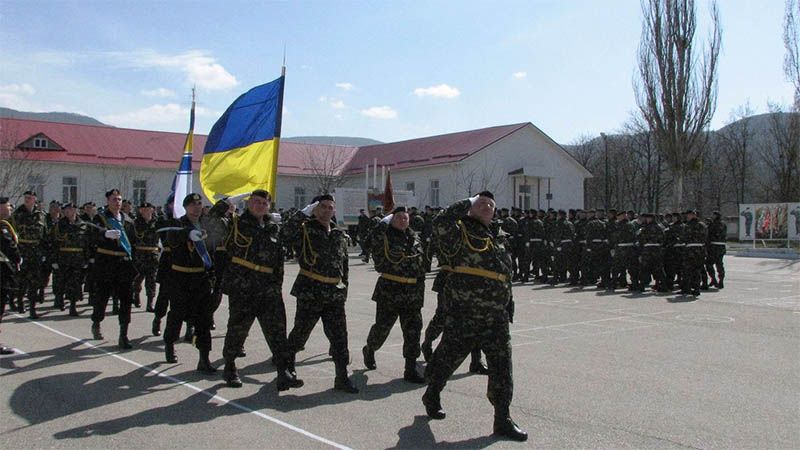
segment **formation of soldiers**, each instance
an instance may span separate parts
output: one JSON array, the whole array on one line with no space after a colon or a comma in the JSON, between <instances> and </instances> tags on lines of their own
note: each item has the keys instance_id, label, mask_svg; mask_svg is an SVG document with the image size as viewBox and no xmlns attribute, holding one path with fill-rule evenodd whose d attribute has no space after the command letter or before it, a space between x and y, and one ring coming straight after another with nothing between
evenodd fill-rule
<instances>
[{"instance_id":1,"label":"formation of soldiers","mask_svg":"<svg viewBox=\"0 0 800 450\"><path fill-rule=\"evenodd\" d=\"M46 285L52 280L55 307L75 317L86 292L92 310L90 331L94 339L103 339L102 324L110 301L119 321L119 349L133 348L128 335L132 307L140 307L144 290L146 310L153 313L152 334L160 337L163 318L164 360L177 363L175 347L185 323L186 337L198 350L197 370L210 375L217 371L210 359L215 312L227 294L230 314L223 349L223 377L229 387L242 387L235 360L245 355L245 340L257 319L277 369L276 386L281 391L304 386L295 369L295 356L302 351L317 322L321 319L336 369L333 388L349 393L359 392L348 376L350 358L345 307L349 287L348 234L335 224L335 198L322 194L304 209L271 214L272 195L260 190L250 193L240 213L234 199L221 200L212 207L204 207L198 193L183 198L184 216L173 217L174 198L169 198L160 215L150 202L134 207L112 188L103 206L51 203L45 213L33 192L24 192L23 203L14 209L7 198L0 198L0 229L2 236L0 304L36 320ZM513 389L509 324L513 319L512 283L535 281L552 285L589 286L610 290L673 292L696 296L710 286L723 289L726 228L718 213L702 222L695 210L663 215L610 210L496 210L492 193L484 192L445 208L395 208L386 215L379 209L369 215L363 210L355 234L365 262L372 260L379 275L372 298L376 303L375 322L361 351L366 368L377 368L376 354L399 319L403 335L404 381L428 385L422 400L428 415L436 420L446 417L439 398L447 380L469 354L471 373L489 375L488 396L495 409L494 432L521 441L528 437L508 415ZM289 332L282 290L285 261L295 257L300 269L289 293L298 300L293 327ZM422 314L426 276L435 258L438 264L433 289L437 294L436 314L423 332ZM427 363L424 375L416 369L420 354Z\"/></svg>"}]
</instances>

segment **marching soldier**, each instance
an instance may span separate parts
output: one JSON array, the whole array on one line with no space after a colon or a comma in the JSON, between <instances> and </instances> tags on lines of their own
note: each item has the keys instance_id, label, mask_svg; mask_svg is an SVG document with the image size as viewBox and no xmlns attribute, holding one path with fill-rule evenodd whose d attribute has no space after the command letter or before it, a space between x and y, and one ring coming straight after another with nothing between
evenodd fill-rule
<instances>
[{"instance_id":1,"label":"marching soldier","mask_svg":"<svg viewBox=\"0 0 800 450\"><path fill-rule=\"evenodd\" d=\"M11 223L18 236L18 247L22 259L20 269L18 273L18 306L17 311L21 313L25 311L23 297L27 296L30 308L28 316L32 319L38 318L36 311L36 304L41 302L40 298L42 283L43 266L46 258L46 222L45 213L36 205L37 197L34 191L26 191L23 195L23 203L12 214Z\"/></svg>"},{"instance_id":2,"label":"marching soldier","mask_svg":"<svg viewBox=\"0 0 800 450\"><path fill-rule=\"evenodd\" d=\"M375 322L370 329L366 344L363 348L364 363L367 369L376 369L375 352L382 346L399 316L404 342L402 353L405 359L404 380L422 385L425 381L417 372L416 361L420 354L420 340L422 328L421 310L424 299L426 264L422 245L417 234L410 227L410 217L405 207L394 208L392 213L383 218L377 228L373 231L372 252L375 269L381 275L376 283L372 298L376 303L376 313Z\"/></svg>"},{"instance_id":3,"label":"marching soldier","mask_svg":"<svg viewBox=\"0 0 800 450\"><path fill-rule=\"evenodd\" d=\"M203 208L202 200L199 194L191 193L184 198L182 204L187 213L178 220L180 229L167 231L167 242L171 250L171 280L176 288L171 290L166 325L164 332L165 352L165 360L169 363L178 362L174 346L179 337L182 321L190 320L194 327L194 344L199 353L197 371L208 374L216 372L216 368L212 366L209 357L212 344L210 330L212 319L213 264L206 243L208 236L200 221Z\"/></svg>"},{"instance_id":4,"label":"marching soldier","mask_svg":"<svg viewBox=\"0 0 800 450\"><path fill-rule=\"evenodd\" d=\"M663 263L663 254L664 232L659 223L655 222L654 214L650 213L640 214L644 221L637 232L637 237L639 246L641 253L639 291L642 292L650 285L651 279L655 280L654 290L661 292L667 292Z\"/></svg>"},{"instance_id":5,"label":"marching soldier","mask_svg":"<svg viewBox=\"0 0 800 450\"><path fill-rule=\"evenodd\" d=\"M721 215L717 210L712 213L712 219L708 227L708 254L706 268L708 275L711 279L711 285L720 289L724 288L725 269L724 267L723 258L726 252L727 225L721 219Z\"/></svg>"},{"instance_id":6,"label":"marching soldier","mask_svg":"<svg viewBox=\"0 0 800 450\"><path fill-rule=\"evenodd\" d=\"M119 328L119 339L118 344L121 349L132 349L127 333L130 320L133 281L136 275L136 270L132 260L132 247L131 240L135 232L132 220L121 212L122 197L118 189L112 189L105 193L107 204L103 212L94 216L95 231L94 236L94 271L97 294L93 306L91 331L95 340L102 340L101 323L105 317L107 305L110 297L118 298L120 304L118 316Z\"/></svg>"},{"instance_id":7,"label":"marching soldier","mask_svg":"<svg viewBox=\"0 0 800 450\"><path fill-rule=\"evenodd\" d=\"M686 220L682 240L686 245L683 263L683 280L681 293L684 295L692 295L696 297L700 295L700 278L704 268L704 263L706 255L706 244L708 237L708 231L705 223L699 220L696 210L686 210Z\"/></svg>"},{"instance_id":8,"label":"marching soldier","mask_svg":"<svg viewBox=\"0 0 800 450\"><path fill-rule=\"evenodd\" d=\"M93 239L89 239L89 249L88 253L90 256L87 267L83 272L83 291L88 293L89 306L93 305L96 295L96 286L94 274L94 259L91 255L95 254L92 246L94 245ZM94 222L94 218L97 213L96 208L96 204L93 202L86 202L80 209L79 219L83 222L90 224ZM94 236L91 231L88 236Z\"/></svg>"},{"instance_id":9,"label":"marching soldier","mask_svg":"<svg viewBox=\"0 0 800 450\"><path fill-rule=\"evenodd\" d=\"M669 224L664 234L664 245L665 249L664 256L665 282L665 289L670 292L674 289L676 281L678 286L682 286L682 262L685 245L682 241L684 224L680 220L681 218L679 213L665 214Z\"/></svg>"},{"instance_id":10,"label":"marching soldier","mask_svg":"<svg viewBox=\"0 0 800 450\"><path fill-rule=\"evenodd\" d=\"M291 242L298 256L300 270L290 293L297 298L297 309L293 328L288 337L290 352L294 361L294 355L303 348L318 320L322 320L325 333L330 342L330 350L336 369L334 388L349 393L358 393L348 376L347 367L349 360L345 306L349 281L349 271L346 234L337 228L331 220L335 213L335 200L329 193L315 198L312 203L296 213L285 227L287 239Z\"/></svg>"},{"instance_id":11,"label":"marching soldier","mask_svg":"<svg viewBox=\"0 0 800 450\"><path fill-rule=\"evenodd\" d=\"M587 252L590 254L587 275L588 273L587 283L594 283L600 280L596 287L600 288L613 289L613 280L610 280L610 274L609 259L610 255L609 240L609 236L605 221L605 211L602 209L596 209L594 218L590 220L586 227Z\"/></svg>"},{"instance_id":12,"label":"marching soldier","mask_svg":"<svg viewBox=\"0 0 800 450\"><path fill-rule=\"evenodd\" d=\"M292 370L286 334L286 315L282 295L285 254L279 226L270 214L271 196L266 190L255 190L250 194L245 211L241 215L233 214L231 205L225 200L219 201L209 212L212 222L223 225L222 245L229 256L229 264L222 274L221 290L229 296L230 312L222 355L225 359L224 378L228 386L237 388L242 386L235 363L254 321L258 320L262 332L274 356L273 360L277 368L277 390L282 391L303 386L303 381L297 378Z\"/></svg>"},{"instance_id":13,"label":"marching soldier","mask_svg":"<svg viewBox=\"0 0 800 450\"><path fill-rule=\"evenodd\" d=\"M89 232L85 223L77 217L76 204L68 203L62 206L63 216L52 228L50 234L50 239L53 256L51 262L54 273L62 287L62 297L59 306L62 312L65 308L64 299L69 300L69 316L78 316L76 305L82 298L83 293L81 280L83 272L87 267L90 248L88 244Z\"/></svg>"},{"instance_id":14,"label":"marching soldier","mask_svg":"<svg viewBox=\"0 0 800 450\"><path fill-rule=\"evenodd\" d=\"M494 214L495 204L492 192L484 191L469 199L458 202L447 208L435 221L435 231L443 247L452 249L450 261L454 269L447 284L449 304L442 341L434 352L432 361L426 370L429 383L422 400L428 416L435 419L446 418L440 402L440 394L450 376L473 349L479 346L486 354L489 368L488 397L495 409L494 432L523 442L528 436L511 419L509 409L513 394L512 362L509 323L512 319L513 305L511 294L511 262L505 247L498 243L489 227Z\"/></svg>"},{"instance_id":15,"label":"marching soldier","mask_svg":"<svg viewBox=\"0 0 800 450\"><path fill-rule=\"evenodd\" d=\"M630 275L631 283L628 290L635 291L642 291L639 281L638 258L636 246L637 229L629 220L627 216L623 210L617 214L617 223L614 234L610 236L610 244L612 259L612 274L617 277L613 286L618 286L627 285L626 272Z\"/></svg>"},{"instance_id":16,"label":"marching soldier","mask_svg":"<svg viewBox=\"0 0 800 450\"><path fill-rule=\"evenodd\" d=\"M151 331L154 336L161 336L161 321L167 314L170 299L172 295L173 288L172 277L172 262L171 253L172 249L167 245L163 244L156 275L156 281L159 285L158 293L153 310L154 314ZM177 218L174 217L174 197L171 193L163 210L165 215L157 221L156 229L160 229L181 226ZM166 243L166 234L161 234L162 243Z\"/></svg>"},{"instance_id":17,"label":"marching soldier","mask_svg":"<svg viewBox=\"0 0 800 450\"><path fill-rule=\"evenodd\" d=\"M145 202L140 204L137 216L134 222L134 226L136 239L133 251L133 260L138 273L134 281L133 303L137 307L141 307L140 293L144 282L147 300L146 305L146 311L153 311L153 305L156 289L156 278L159 261L159 239L157 221L154 217L154 207L151 203Z\"/></svg>"},{"instance_id":18,"label":"marching soldier","mask_svg":"<svg viewBox=\"0 0 800 450\"><path fill-rule=\"evenodd\" d=\"M552 230L551 238L553 243L554 257L554 273L549 285L554 285L567 281L567 272L570 268L570 258L573 251L574 239L574 226L567 218L567 213L563 209L557 211L557 219ZM570 279L574 278L575 274L570 272Z\"/></svg>"},{"instance_id":19,"label":"marching soldier","mask_svg":"<svg viewBox=\"0 0 800 450\"><path fill-rule=\"evenodd\" d=\"M52 265L56 256L48 240L45 246L45 260L42 266L42 283L40 289L39 302L42 303L44 296L44 289L50 282L50 278L52 274L52 291L54 295L54 306L64 311L63 292L63 285L62 287L63 278ZM62 206L57 200L52 200L49 205L48 213L45 217L46 227L45 236L49 238L52 229L62 217Z\"/></svg>"},{"instance_id":20,"label":"marching soldier","mask_svg":"<svg viewBox=\"0 0 800 450\"><path fill-rule=\"evenodd\" d=\"M357 236L361 249L360 258L361 256L366 264L368 262L369 246L368 240L371 221L365 210L361 208L359 215L357 227Z\"/></svg>"},{"instance_id":21,"label":"marching soldier","mask_svg":"<svg viewBox=\"0 0 800 450\"><path fill-rule=\"evenodd\" d=\"M13 301L14 278L18 270L21 258L18 247L18 237L14 228L10 221L11 216L12 206L7 197L0 197L0 323L5 311L5 306ZM9 355L15 353L13 349L0 344L0 355Z\"/></svg>"}]
</instances>

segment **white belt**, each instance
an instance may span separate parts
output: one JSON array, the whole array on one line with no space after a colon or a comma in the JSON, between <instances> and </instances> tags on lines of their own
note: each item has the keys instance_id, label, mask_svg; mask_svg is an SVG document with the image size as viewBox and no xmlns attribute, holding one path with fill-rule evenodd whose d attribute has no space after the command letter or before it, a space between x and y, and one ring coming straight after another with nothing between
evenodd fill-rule
<instances>
[{"instance_id":1,"label":"white belt","mask_svg":"<svg viewBox=\"0 0 800 450\"><path fill-rule=\"evenodd\" d=\"M676 247L683 247L687 245L684 243L677 243L673 245Z\"/></svg>"},{"instance_id":2,"label":"white belt","mask_svg":"<svg viewBox=\"0 0 800 450\"><path fill-rule=\"evenodd\" d=\"M634 243L620 243L616 245L619 247L629 247L634 246Z\"/></svg>"},{"instance_id":3,"label":"white belt","mask_svg":"<svg viewBox=\"0 0 800 450\"><path fill-rule=\"evenodd\" d=\"M710 242L711 244L716 245L720 245L724 246L727 244L724 242Z\"/></svg>"},{"instance_id":4,"label":"white belt","mask_svg":"<svg viewBox=\"0 0 800 450\"><path fill-rule=\"evenodd\" d=\"M540 238L533 238L528 240L531 242L542 242L542 239Z\"/></svg>"},{"instance_id":5,"label":"white belt","mask_svg":"<svg viewBox=\"0 0 800 450\"><path fill-rule=\"evenodd\" d=\"M567 240L561 240L561 243L572 243L573 241L569 239Z\"/></svg>"},{"instance_id":6,"label":"white belt","mask_svg":"<svg viewBox=\"0 0 800 450\"><path fill-rule=\"evenodd\" d=\"M581 244L585 244L588 242L585 240L581 240L580 242Z\"/></svg>"},{"instance_id":7,"label":"white belt","mask_svg":"<svg viewBox=\"0 0 800 450\"><path fill-rule=\"evenodd\" d=\"M590 242L599 243L601 243L605 241L601 239L594 239Z\"/></svg>"},{"instance_id":8,"label":"white belt","mask_svg":"<svg viewBox=\"0 0 800 450\"><path fill-rule=\"evenodd\" d=\"M688 247L702 247L706 245L702 243L701 243L689 243L685 245Z\"/></svg>"},{"instance_id":9,"label":"white belt","mask_svg":"<svg viewBox=\"0 0 800 450\"><path fill-rule=\"evenodd\" d=\"M659 243L647 243L643 246L648 247L659 247L662 245Z\"/></svg>"}]
</instances>

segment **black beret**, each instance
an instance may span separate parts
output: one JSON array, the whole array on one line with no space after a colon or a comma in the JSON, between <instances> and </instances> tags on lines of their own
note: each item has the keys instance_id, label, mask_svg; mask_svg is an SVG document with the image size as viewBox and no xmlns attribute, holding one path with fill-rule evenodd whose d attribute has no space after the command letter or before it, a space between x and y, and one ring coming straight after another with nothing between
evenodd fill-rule
<instances>
[{"instance_id":1,"label":"black beret","mask_svg":"<svg viewBox=\"0 0 800 450\"><path fill-rule=\"evenodd\" d=\"M482 196L487 197L493 200L494 200L494 194L491 192L487 190L477 193L478 196Z\"/></svg>"},{"instance_id":2,"label":"black beret","mask_svg":"<svg viewBox=\"0 0 800 450\"><path fill-rule=\"evenodd\" d=\"M336 202L335 201L334 197L330 194L323 194L317 196L312 199L312 203L324 201L326 201L324 200Z\"/></svg>"},{"instance_id":3,"label":"black beret","mask_svg":"<svg viewBox=\"0 0 800 450\"><path fill-rule=\"evenodd\" d=\"M94 207L96 206L94 202L87 202L82 205L82 207L86 208L84 207L88 206Z\"/></svg>"},{"instance_id":4,"label":"black beret","mask_svg":"<svg viewBox=\"0 0 800 450\"><path fill-rule=\"evenodd\" d=\"M584 212L590 213L594 213L596 212L595 209L590 209Z\"/></svg>"},{"instance_id":5,"label":"black beret","mask_svg":"<svg viewBox=\"0 0 800 450\"><path fill-rule=\"evenodd\" d=\"M685 214L692 214L696 215L698 214L696 209L690 209L692 208L685 210Z\"/></svg>"},{"instance_id":6,"label":"black beret","mask_svg":"<svg viewBox=\"0 0 800 450\"><path fill-rule=\"evenodd\" d=\"M0 197L0 204L5 204L9 203L9 198L7 197Z\"/></svg>"},{"instance_id":7,"label":"black beret","mask_svg":"<svg viewBox=\"0 0 800 450\"><path fill-rule=\"evenodd\" d=\"M32 196L37 197L37 196L36 192L29 190L23 193L24 196Z\"/></svg>"},{"instance_id":8,"label":"black beret","mask_svg":"<svg viewBox=\"0 0 800 450\"><path fill-rule=\"evenodd\" d=\"M165 203L168 204L172 202L174 202L174 193L171 193L167 198Z\"/></svg>"},{"instance_id":9,"label":"black beret","mask_svg":"<svg viewBox=\"0 0 800 450\"><path fill-rule=\"evenodd\" d=\"M49 204L50 206L55 205L56 205L60 206L60 202L59 202L56 200L52 200Z\"/></svg>"},{"instance_id":10,"label":"black beret","mask_svg":"<svg viewBox=\"0 0 800 450\"><path fill-rule=\"evenodd\" d=\"M183 200L182 204L184 207L191 203L199 201L203 201L200 195L196 193L189 193Z\"/></svg>"},{"instance_id":11,"label":"black beret","mask_svg":"<svg viewBox=\"0 0 800 450\"><path fill-rule=\"evenodd\" d=\"M255 196L263 198L267 200L268 200L272 199L268 191L262 189L258 189L251 192L250 196Z\"/></svg>"},{"instance_id":12,"label":"black beret","mask_svg":"<svg viewBox=\"0 0 800 450\"><path fill-rule=\"evenodd\" d=\"M615 214L617 215L615 216L626 215L628 214L624 211L619 211Z\"/></svg>"},{"instance_id":13,"label":"black beret","mask_svg":"<svg viewBox=\"0 0 800 450\"><path fill-rule=\"evenodd\" d=\"M144 202L139 205L139 208L155 208L153 207L155 206L148 202Z\"/></svg>"},{"instance_id":14,"label":"black beret","mask_svg":"<svg viewBox=\"0 0 800 450\"><path fill-rule=\"evenodd\" d=\"M113 195L121 195L119 190L115 188L110 190L105 193L105 197L107 198Z\"/></svg>"},{"instance_id":15,"label":"black beret","mask_svg":"<svg viewBox=\"0 0 800 450\"><path fill-rule=\"evenodd\" d=\"M126 199L123 199L122 202L122 204L132 204L130 200Z\"/></svg>"},{"instance_id":16,"label":"black beret","mask_svg":"<svg viewBox=\"0 0 800 450\"><path fill-rule=\"evenodd\" d=\"M399 206L393 209L392 214L403 212L407 212L407 210L405 206Z\"/></svg>"},{"instance_id":17,"label":"black beret","mask_svg":"<svg viewBox=\"0 0 800 450\"><path fill-rule=\"evenodd\" d=\"M721 215L719 211L714 211L713 210L712 215L719 216Z\"/></svg>"},{"instance_id":18,"label":"black beret","mask_svg":"<svg viewBox=\"0 0 800 450\"><path fill-rule=\"evenodd\" d=\"M633 215L635 215L635 211L632 210L628 210L627 213Z\"/></svg>"},{"instance_id":19,"label":"black beret","mask_svg":"<svg viewBox=\"0 0 800 450\"><path fill-rule=\"evenodd\" d=\"M565 215L567 214L565 210L561 209L560 208L557 212L558 215Z\"/></svg>"},{"instance_id":20,"label":"black beret","mask_svg":"<svg viewBox=\"0 0 800 450\"><path fill-rule=\"evenodd\" d=\"M74 203L70 202L69 202L62 205L62 209L75 208L76 206Z\"/></svg>"},{"instance_id":21,"label":"black beret","mask_svg":"<svg viewBox=\"0 0 800 450\"><path fill-rule=\"evenodd\" d=\"M600 213L605 212L606 211L602 208L599 208L594 211Z\"/></svg>"},{"instance_id":22,"label":"black beret","mask_svg":"<svg viewBox=\"0 0 800 450\"><path fill-rule=\"evenodd\" d=\"M571 214L575 214L577 211L574 209L570 209L567 211Z\"/></svg>"},{"instance_id":23,"label":"black beret","mask_svg":"<svg viewBox=\"0 0 800 450\"><path fill-rule=\"evenodd\" d=\"M607 211L610 213L616 213L617 211L616 209L612 208L611 208Z\"/></svg>"}]
</instances>

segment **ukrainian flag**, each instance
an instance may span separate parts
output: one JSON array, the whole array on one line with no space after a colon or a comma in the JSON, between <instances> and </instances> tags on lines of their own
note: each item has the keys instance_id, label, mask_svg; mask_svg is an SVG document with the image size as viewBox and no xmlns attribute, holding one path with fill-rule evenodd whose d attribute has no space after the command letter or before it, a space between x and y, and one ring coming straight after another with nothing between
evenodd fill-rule
<instances>
[{"instance_id":1,"label":"ukrainian flag","mask_svg":"<svg viewBox=\"0 0 800 450\"><path fill-rule=\"evenodd\" d=\"M207 139L201 164L200 177L202 188L207 198L213 200L221 196L231 196L251 192L256 189L267 189L274 197L276 181L284 85L285 76L282 76L272 82L256 87L237 98L214 125Z\"/></svg>"}]
</instances>

